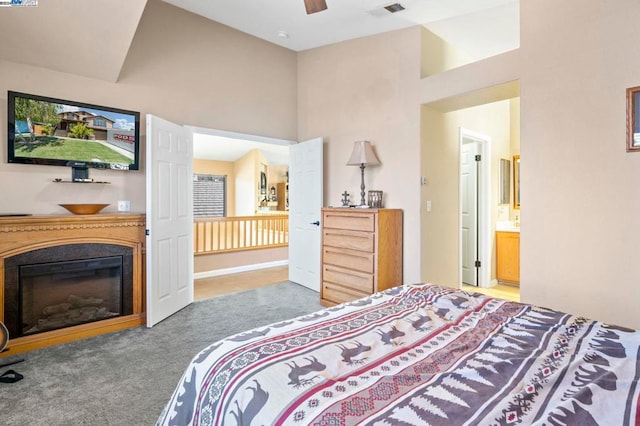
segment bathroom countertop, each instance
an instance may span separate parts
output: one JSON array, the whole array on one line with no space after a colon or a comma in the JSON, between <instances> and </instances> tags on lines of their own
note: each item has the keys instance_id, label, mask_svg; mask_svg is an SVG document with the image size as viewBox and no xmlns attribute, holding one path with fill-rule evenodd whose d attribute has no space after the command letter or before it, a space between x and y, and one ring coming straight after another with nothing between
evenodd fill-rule
<instances>
[{"instance_id":1,"label":"bathroom countertop","mask_svg":"<svg viewBox=\"0 0 640 426\"><path fill-rule=\"evenodd\" d=\"M506 221L502 222L498 221L497 223L496 221L496 231L505 232L515 232L519 233L520 231L520 227L515 225L515 221Z\"/></svg>"}]
</instances>

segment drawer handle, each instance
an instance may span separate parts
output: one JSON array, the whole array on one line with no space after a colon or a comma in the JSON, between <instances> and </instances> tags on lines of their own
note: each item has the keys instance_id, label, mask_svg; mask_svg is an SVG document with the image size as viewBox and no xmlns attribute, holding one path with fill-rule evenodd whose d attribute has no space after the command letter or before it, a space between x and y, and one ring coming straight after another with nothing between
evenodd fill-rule
<instances>
[{"instance_id":1,"label":"drawer handle","mask_svg":"<svg viewBox=\"0 0 640 426\"><path fill-rule=\"evenodd\" d=\"M309 224L314 225L319 226L320 225L320 221L316 220L318 221L312 222Z\"/></svg>"},{"instance_id":2,"label":"drawer handle","mask_svg":"<svg viewBox=\"0 0 640 426\"><path fill-rule=\"evenodd\" d=\"M370 236L369 236L350 235L349 234L349 238L357 238L369 240L370 238ZM335 233L328 231L327 231L324 233L328 236L343 236L343 234L339 233Z\"/></svg>"},{"instance_id":3,"label":"drawer handle","mask_svg":"<svg viewBox=\"0 0 640 426\"><path fill-rule=\"evenodd\" d=\"M344 218L348 218L362 220L366 220L368 221L372 218L369 217L365 217L357 215L341 214L343 215L329 215L328 213L327 217L334 218L339 218L337 219Z\"/></svg>"},{"instance_id":4,"label":"drawer handle","mask_svg":"<svg viewBox=\"0 0 640 426\"><path fill-rule=\"evenodd\" d=\"M366 279L368 277L363 277L360 275L353 274L346 271L333 269L326 267L327 271L339 273L341 273L345 275L349 275L354 277L362 279Z\"/></svg>"},{"instance_id":5,"label":"drawer handle","mask_svg":"<svg viewBox=\"0 0 640 426\"><path fill-rule=\"evenodd\" d=\"M349 257L357 258L365 260L369 260L369 257L365 256L357 255L349 253L338 252L330 250L326 250L326 253L329 254L333 254Z\"/></svg>"}]
</instances>

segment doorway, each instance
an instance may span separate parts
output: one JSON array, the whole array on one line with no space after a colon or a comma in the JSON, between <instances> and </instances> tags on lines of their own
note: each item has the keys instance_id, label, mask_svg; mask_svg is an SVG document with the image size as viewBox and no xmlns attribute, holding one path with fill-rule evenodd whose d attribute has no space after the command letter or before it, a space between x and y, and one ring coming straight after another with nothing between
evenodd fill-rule
<instances>
[{"instance_id":1,"label":"doorway","mask_svg":"<svg viewBox=\"0 0 640 426\"><path fill-rule=\"evenodd\" d=\"M264 222L271 226L283 217L288 217L282 226L275 224L274 232L288 235L288 253L284 259L276 251L281 251L282 240L273 235L253 248L264 248L269 250L251 250L250 264L247 264L247 250L239 247L225 247L226 253L218 253L215 257L226 256L223 262L196 273L196 278L210 278L225 274L247 272L251 270L273 268L289 264L289 279L302 285L312 286L315 291L319 291L319 229L311 225L318 222L323 200L322 184L323 156L323 138L300 142L253 136L209 129L195 128L194 133L194 158L222 161L233 165L231 184L235 179L235 207L231 216L247 219L255 232L259 226L254 223L253 216L270 217ZM256 197L249 194L255 191L256 174L254 169L259 162L260 169L260 200L260 207L256 207ZM238 197L242 196L246 199L248 194L248 206L243 206ZM239 180L240 162L245 173ZM266 198L267 187L270 188L270 199ZM289 204L289 197L297 202ZM258 150L260 155L249 154ZM280 171L274 174L273 170Z\"/></svg>"},{"instance_id":2,"label":"doorway","mask_svg":"<svg viewBox=\"0 0 640 426\"><path fill-rule=\"evenodd\" d=\"M490 161L491 157L490 140L488 136L460 127L459 140L459 233L459 287L465 284L477 287L489 287L490 283L491 257L490 236L490 196L489 183L491 179Z\"/></svg>"},{"instance_id":3,"label":"doorway","mask_svg":"<svg viewBox=\"0 0 640 426\"><path fill-rule=\"evenodd\" d=\"M273 270L280 271L288 269L287 248L270 244L281 243L288 238L282 235L272 241L264 238L271 230L274 223L283 224L282 216L289 214L285 206L285 190L275 194L267 194L267 187L284 186L288 180L289 156L289 146L296 142L206 128L193 128L194 152L194 173L224 176L226 181L224 193L226 213L220 217L205 216L195 217L195 257L194 292L196 299L267 285L283 273L273 274ZM258 232L258 228L266 224L267 218L272 218L270 228ZM252 220L259 216L265 220Z\"/></svg>"},{"instance_id":4,"label":"doorway","mask_svg":"<svg viewBox=\"0 0 640 426\"><path fill-rule=\"evenodd\" d=\"M301 173L293 173L290 185L291 195L303 191L308 194L306 198L299 197L302 201L314 199L320 200L316 212L318 218L310 224L318 224L323 197L322 183L323 161L323 142L321 137L300 143L277 139L244 135L240 139L235 133L178 125L147 113L147 195L146 200L147 222L147 326L151 327L189 304L193 301L194 285L194 230L192 186L193 176L193 134L205 132L238 139L295 146L295 152L309 154L295 156L289 164L292 169L299 169ZM278 239L284 234L292 237L299 234L298 227L291 234L285 226L269 229L262 228L242 230L252 244L256 235L264 247L265 237L270 241ZM298 161L298 157L306 163L314 163L313 171L318 175L309 180L304 164ZM318 249L317 262L313 262L314 269L317 265L317 273L307 274L313 277L319 277L319 233L315 232L318 244L310 244ZM251 187L257 182L257 155L251 157L254 171ZM289 238L289 271L296 269L291 256L293 238ZM300 282L300 284L319 288L319 283ZM304 204L300 202L291 202L290 206ZM299 182L296 176L299 174L302 178ZM301 249L299 241L295 249ZM273 220L263 221L270 224Z\"/></svg>"}]
</instances>

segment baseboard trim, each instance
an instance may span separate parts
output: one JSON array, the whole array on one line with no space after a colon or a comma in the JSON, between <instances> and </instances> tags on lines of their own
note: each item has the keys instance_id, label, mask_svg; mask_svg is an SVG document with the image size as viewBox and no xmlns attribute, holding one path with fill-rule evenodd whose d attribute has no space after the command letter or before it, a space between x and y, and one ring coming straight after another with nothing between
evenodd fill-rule
<instances>
[{"instance_id":1,"label":"baseboard trim","mask_svg":"<svg viewBox=\"0 0 640 426\"><path fill-rule=\"evenodd\" d=\"M8 350L0 356L0 360L4 357L32 350L46 347L113 332L144 325L146 322L146 315L144 312L108 319L102 320L54 330L8 340Z\"/></svg>"},{"instance_id":2,"label":"baseboard trim","mask_svg":"<svg viewBox=\"0 0 640 426\"><path fill-rule=\"evenodd\" d=\"M194 279L207 278L231 274L250 271L269 268L288 265L289 263L288 259L284 260L254 264L222 269L206 271L202 272L194 273Z\"/></svg>"}]
</instances>

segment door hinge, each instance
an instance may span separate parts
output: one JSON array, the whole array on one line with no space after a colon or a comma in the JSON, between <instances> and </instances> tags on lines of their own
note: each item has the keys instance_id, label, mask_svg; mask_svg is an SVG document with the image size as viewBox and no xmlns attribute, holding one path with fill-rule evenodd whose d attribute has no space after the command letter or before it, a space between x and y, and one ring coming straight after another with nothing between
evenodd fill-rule
<instances>
[{"instance_id":1,"label":"door hinge","mask_svg":"<svg viewBox=\"0 0 640 426\"><path fill-rule=\"evenodd\" d=\"M480 162L481 160L481 155L477 154L479 155L475 155L475 160L476 162Z\"/></svg>"},{"instance_id":2,"label":"door hinge","mask_svg":"<svg viewBox=\"0 0 640 426\"><path fill-rule=\"evenodd\" d=\"M148 229L145 230L145 235L148 236L150 235L150 230Z\"/></svg>"},{"instance_id":3,"label":"door hinge","mask_svg":"<svg viewBox=\"0 0 640 426\"><path fill-rule=\"evenodd\" d=\"M480 268L481 266L481 262L480 260L476 260L475 262L475 266L476 268Z\"/></svg>"}]
</instances>

